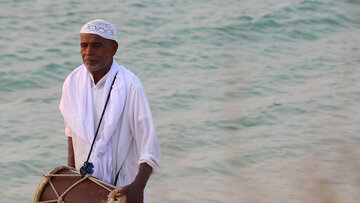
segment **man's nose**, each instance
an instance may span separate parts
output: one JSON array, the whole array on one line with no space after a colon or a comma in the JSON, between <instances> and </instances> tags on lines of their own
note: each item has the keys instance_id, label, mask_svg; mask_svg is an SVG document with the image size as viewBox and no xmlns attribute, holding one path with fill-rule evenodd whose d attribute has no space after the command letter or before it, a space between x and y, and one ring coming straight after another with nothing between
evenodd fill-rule
<instances>
[{"instance_id":1,"label":"man's nose","mask_svg":"<svg viewBox=\"0 0 360 203\"><path fill-rule=\"evenodd\" d=\"M85 54L88 55L92 55L94 51L94 50L91 46L87 46L86 51L85 49Z\"/></svg>"}]
</instances>

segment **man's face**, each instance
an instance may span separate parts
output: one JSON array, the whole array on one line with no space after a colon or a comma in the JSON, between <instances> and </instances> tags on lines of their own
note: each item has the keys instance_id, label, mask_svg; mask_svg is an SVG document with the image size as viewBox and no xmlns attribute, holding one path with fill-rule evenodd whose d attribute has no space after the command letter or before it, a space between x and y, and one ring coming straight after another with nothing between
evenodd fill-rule
<instances>
[{"instance_id":1,"label":"man's face","mask_svg":"<svg viewBox=\"0 0 360 203\"><path fill-rule=\"evenodd\" d=\"M81 55L84 63L86 67L89 72L93 72L100 71L106 68L112 64L113 57L115 54L117 50L117 43L114 41L106 39L94 34L87 34L81 33L80 38L81 36Z\"/></svg>"}]
</instances>

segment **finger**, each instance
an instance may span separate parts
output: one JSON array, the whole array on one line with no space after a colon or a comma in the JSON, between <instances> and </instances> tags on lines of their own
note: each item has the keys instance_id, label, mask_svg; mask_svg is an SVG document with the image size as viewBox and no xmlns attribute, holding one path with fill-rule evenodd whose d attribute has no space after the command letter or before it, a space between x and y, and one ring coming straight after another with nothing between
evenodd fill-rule
<instances>
[{"instance_id":1,"label":"finger","mask_svg":"<svg viewBox=\"0 0 360 203\"><path fill-rule=\"evenodd\" d=\"M127 190L128 190L127 186L126 186L120 190L116 195L117 197L121 197L126 194L127 194Z\"/></svg>"}]
</instances>

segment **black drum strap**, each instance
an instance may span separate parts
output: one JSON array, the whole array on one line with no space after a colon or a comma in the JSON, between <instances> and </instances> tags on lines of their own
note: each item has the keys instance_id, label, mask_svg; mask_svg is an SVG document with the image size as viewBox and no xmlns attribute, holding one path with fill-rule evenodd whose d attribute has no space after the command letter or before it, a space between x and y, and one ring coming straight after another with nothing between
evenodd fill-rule
<instances>
[{"instance_id":1,"label":"black drum strap","mask_svg":"<svg viewBox=\"0 0 360 203\"><path fill-rule=\"evenodd\" d=\"M80 172L83 178L86 174L92 174L93 172L93 167L94 169L93 163L89 162L89 160L94 144L96 140L101 123L106 109L110 96L114 83L116 79L117 74L116 74L112 82L107 98L101 115L97 128L90 150L88 154L87 160L85 161L83 165L80 169Z\"/></svg>"},{"instance_id":2,"label":"black drum strap","mask_svg":"<svg viewBox=\"0 0 360 203\"><path fill-rule=\"evenodd\" d=\"M115 186L116 186L118 179L119 174L120 172L120 168L115 177L114 187Z\"/></svg>"}]
</instances>

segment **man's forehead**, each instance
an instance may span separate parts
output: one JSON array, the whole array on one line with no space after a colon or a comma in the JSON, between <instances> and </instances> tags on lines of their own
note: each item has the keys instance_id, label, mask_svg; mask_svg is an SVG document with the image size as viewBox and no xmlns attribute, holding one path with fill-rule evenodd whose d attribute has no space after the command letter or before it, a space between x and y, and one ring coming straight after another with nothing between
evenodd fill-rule
<instances>
[{"instance_id":1,"label":"man's forehead","mask_svg":"<svg viewBox=\"0 0 360 203\"><path fill-rule=\"evenodd\" d=\"M94 34L85 33L81 33L80 36L81 43L82 42L104 42L108 41L108 40L98 35Z\"/></svg>"}]
</instances>

